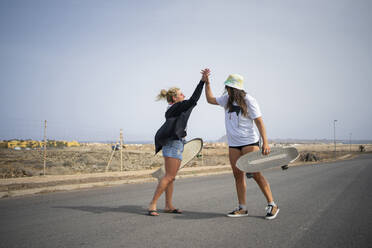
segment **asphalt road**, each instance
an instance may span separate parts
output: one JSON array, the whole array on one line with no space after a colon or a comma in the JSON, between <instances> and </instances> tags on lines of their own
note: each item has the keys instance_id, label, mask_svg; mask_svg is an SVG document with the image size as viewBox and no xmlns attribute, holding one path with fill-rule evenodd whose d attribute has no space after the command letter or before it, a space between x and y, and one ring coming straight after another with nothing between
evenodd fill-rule
<instances>
[{"instance_id":1,"label":"asphalt road","mask_svg":"<svg viewBox=\"0 0 372 248\"><path fill-rule=\"evenodd\" d=\"M224 215L236 206L235 190L232 175L207 176L176 180L174 204L184 210L184 214L180 215L162 213L158 218L145 215L147 205L154 191L156 183L149 183L66 192L15 198L0 199L0 247L151 247L359 247L371 247L372 215L372 155L364 155L356 159L327 164L300 166L284 171L276 169L263 173L270 182L276 200L281 210L276 220L264 220L266 201L253 180L248 180L248 202L249 216L241 218L229 218ZM164 208L162 197L158 208Z\"/></svg>"}]
</instances>

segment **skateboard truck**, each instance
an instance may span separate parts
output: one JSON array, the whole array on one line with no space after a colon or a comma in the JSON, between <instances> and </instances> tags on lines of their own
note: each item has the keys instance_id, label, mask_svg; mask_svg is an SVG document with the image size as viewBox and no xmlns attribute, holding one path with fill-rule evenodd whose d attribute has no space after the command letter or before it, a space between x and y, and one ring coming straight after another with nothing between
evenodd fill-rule
<instances>
[{"instance_id":1,"label":"skateboard truck","mask_svg":"<svg viewBox=\"0 0 372 248\"><path fill-rule=\"evenodd\" d=\"M247 179L249 179L253 178L253 174L248 172L246 174ZM290 167L288 165L284 165L282 166L281 167L282 170L286 170Z\"/></svg>"},{"instance_id":2,"label":"skateboard truck","mask_svg":"<svg viewBox=\"0 0 372 248\"><path fill-rule=\"evenodd\" d=\"M253 174L248 172L247 174L246 172L246 177L249 179L253 178Z\"/></svg>"},{"instance_id":3,"label":"skateboard truck","mask_svg":"<svg viewBox=\"0 0 372 248\"><path fill-rule=\"evenodd\" d=\"M286 170L290 167L288 165L285 165L281 166L282 170Z\"/></svg>"}]
</instances>

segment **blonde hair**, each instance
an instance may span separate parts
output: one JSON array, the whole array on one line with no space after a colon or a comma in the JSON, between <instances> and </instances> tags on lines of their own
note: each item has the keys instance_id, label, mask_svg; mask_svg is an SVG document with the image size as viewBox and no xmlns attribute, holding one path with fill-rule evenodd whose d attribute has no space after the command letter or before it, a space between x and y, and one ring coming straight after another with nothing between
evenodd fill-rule
<instances>
[{"instance_id":1,"label":"blonde hair","mask_svg":"<svg viewBox=\"0 0 372 248\"><path fill-rule=\"evenodd\" d=\"M162 89L157 97L157 100L163 100L163 99L167 100L168 103L173 103L173 97L176 97L177 95L177 91L181 89L174 87L171 88L167 90L163 89Z\"/></svg>"}]
</instances>

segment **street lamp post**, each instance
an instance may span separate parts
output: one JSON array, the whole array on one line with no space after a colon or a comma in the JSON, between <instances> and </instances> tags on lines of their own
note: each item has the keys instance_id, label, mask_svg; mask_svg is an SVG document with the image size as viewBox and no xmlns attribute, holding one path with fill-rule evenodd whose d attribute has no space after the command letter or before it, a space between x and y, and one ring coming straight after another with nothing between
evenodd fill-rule
<instances>
[{"instance_id":1,"label":"street lamp post","mask_svg":"<svg viewBox=\"0 0 372 248\"><path fill-rule=\"evenodd\" d=\"M349 148L350 153L351 151L351 141L352 133L350 133L349 136L349 146L350 144Z\"/></svg>"},{"instance_id":2,"label":"street lamp post","mask_svg":"<svg viewBox=\"0 0 372 248\"><path fill-rule=\"evenodd\" d=\"M336 156L336 124L337 120L334 120L334 156Z\"/></svg>"}]
</instances>

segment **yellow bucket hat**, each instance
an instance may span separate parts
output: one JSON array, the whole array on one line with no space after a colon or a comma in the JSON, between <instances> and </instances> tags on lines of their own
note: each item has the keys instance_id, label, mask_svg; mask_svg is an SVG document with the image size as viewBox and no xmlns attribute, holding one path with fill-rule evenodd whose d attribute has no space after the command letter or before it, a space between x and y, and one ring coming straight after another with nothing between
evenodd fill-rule
<instances>
[{"instance_id":1,"label":"yellow bucket hat","mask_svg":"<svg viewBox=\"0 0 372 248\"><path fill-rule=\"evenodd\" d=\"M227 86L241 90L244 90L244 84L243 86L244 79L241 75L237 74L230 74L227 79L224 83Z\"/></svg>"}]
</instances>

